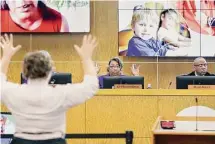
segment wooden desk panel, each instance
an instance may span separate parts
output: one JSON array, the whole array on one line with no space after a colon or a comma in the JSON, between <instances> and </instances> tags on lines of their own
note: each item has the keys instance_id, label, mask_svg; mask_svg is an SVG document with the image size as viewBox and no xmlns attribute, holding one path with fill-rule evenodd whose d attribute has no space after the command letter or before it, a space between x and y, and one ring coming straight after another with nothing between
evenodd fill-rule
<instances>
[{"instance_id":1,"label":"wooden desk panel","mask_svg":"<svg viewBox=\"0 0 215 144\"><path fill-rule=\"evenodd\" d=\"M168 135L159 135L155 137L157 138L156 139L155 144L214 144L215 142L215 136L199 136L191 135L193 136L183 135L170 135L172 136Z\"/></svg>"},{"instance_id":2,"label":"wooden desk panel","mask_svg":"<svg viewBox=\"0 0 215 144\"><path fill-rule=\"evenodd\" d=\"M135 134L134 133L135 137L148 137L152 136L150 131L153 124L157 116L157 97L143 96L97 96L99 97L94 97L94 98L87 102L86 107L86 132L90 133L109 132L118 132L120 133L126 130L133 130Z\"/></svg>"},{"instance_id":3,"label":"wooden desk panel","mask_svg":"<svg viewBox=\"0 0 215 144\"><path fill-rule=\"evenodd\" d=\"M148 89L140 90L123 89L121 90L99 90L95 97L94 97L85 103L77 107L73 108L67 112L67 132L72 133L80 133L84 132L91 133L110 133L123 132L126 130L133 130L134 134L134 138L135 144L150 144L150 139L152 136L151 130L155 121L157 117L161 114L168 118L175 116L178 112L187 107L195 105L195 97L198 97L199 101L199 105L207 106L215 110L215 90L174 90L154 89L146 90ZM1 105L2 111L7 111L6 107L3 105ZM79 143L85 143L82 139ZM88 143L95 142L90 140L89 140Z\"/></svg>"}]
</instances>

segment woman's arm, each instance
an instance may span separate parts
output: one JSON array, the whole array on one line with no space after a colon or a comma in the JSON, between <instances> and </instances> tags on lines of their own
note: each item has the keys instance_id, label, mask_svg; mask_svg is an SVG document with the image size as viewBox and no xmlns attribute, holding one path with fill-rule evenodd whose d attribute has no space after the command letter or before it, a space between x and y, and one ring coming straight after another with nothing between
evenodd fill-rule
<instances>
[{"instance_id":1,"label":"woman's arm","mask_svg":"<svg viewBox=\"0 0 215 144\"><path fill-rule=\"evenodd\" d=\"M158 32L158 36L159 40L163 41L176 47L179 47L180 45L179 40L178 42L178 38L175 37L177 36L177 37L179 36L175 35L174 36L170 34L169 30L168 30L164 28L160 27L159 31Z\"/></svg>"},{"instance_id":2,"label":"woman's arm","mask_svg":"<svg viewBox=\"0 0 215 144\"><path fill-rule=\"evenodd\" d=\"M9 90L7 89L14 89L12 88L17 87L17 85L9 82L7 81L7 77L6 77L9 65L12 57L21 47L21 45L19 45L15 47L13 45L13 35L11 34L9 38L7 34L4 34L6 35L0 37L0 46L3 53L2 58L0 60L0 65L1 69L0 74L0 78L1 88L0 86L1 92L1 98L4 103L6 96L7 98L7 94L4 93L7 91Z\"/></svg>"},{"instance_id":3,"label":"woman's arm","mask_svg":"<svg viewBox=\"0 0 215 144\"><path fill-rule=\"evenodd\" d=\"M2 58L1 59L1 73L6 75L8 70L8 69L11 59L16 52L21 48L21 45L19 45L15 47L13 45L13 36L11 33L9 38L7 34L6 33L4 37L2 36L1 35L0 42L0 46L2 50L3 54Z\"/></svg>"},{"instance_id":4,"label":"woman's arm","mask_svg":"<svg viewBox=\"0 0 215 144\"><path fill-rule=\"evenodd\" d=\"M90 35L86 36L84 36L82 44L80 47L76 45L74 45L75 48L82 62L82 66L84 71L84 78L83 82L76 84L69 84L64 87L63 91L62 91L65 97L65 100L63 106L65 108L71 107L84 102L94 96L98 89L99 88L97 74L92 58L93 52L97 45L97 41L95 37L93 37Z\"/></svg>"},{"instance_id":5,"label":"woman's arm","mask_svg":"<svg viewBox=\"0 0 215 144\"><path fill-rule=\"evenodd\" d=\"M176 47L187 47L191 46L191 39L184 37L179 34L175 35L171 35L168 30L164 29L165 28L160 28L158 34L159 39L161 39L161 40L166 42L167 43L172 45Z\"/></svg>"},{"instance_id":6,"label":"woman's arm","mask_svg":"<svg viewBox=\"0 0 215 144\"><path fill-rule=\"evenodd\" d=\"M182 41L191 42L191 39L183 36L179 34L179 38L178 36L179 41Z\"/></svg>"}]
</instances>

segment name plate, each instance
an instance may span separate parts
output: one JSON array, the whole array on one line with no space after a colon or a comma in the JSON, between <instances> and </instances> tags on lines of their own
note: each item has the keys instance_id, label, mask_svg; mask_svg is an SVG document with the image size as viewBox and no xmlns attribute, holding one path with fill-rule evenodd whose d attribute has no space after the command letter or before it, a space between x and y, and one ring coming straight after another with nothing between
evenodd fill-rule
<instances>
[{"instance_id":1,"label":"name plate","mask_svg":"<svg viewBox=\"0 0 215 144\"><path fill-rule=\"evenodd\" d=\"M142 89L142 85L136 84L115 84L114 87L114 89Z\"/></svg>"},{"instance_id":2,"label":"name plate","mask_svg":"<svg viewBox=\"0 0 215 144\"><path fill-rule=\"evenodd\" d=\"M215 85L188 85L188 89L215 89Z\"/></svg>"}]
</instances>

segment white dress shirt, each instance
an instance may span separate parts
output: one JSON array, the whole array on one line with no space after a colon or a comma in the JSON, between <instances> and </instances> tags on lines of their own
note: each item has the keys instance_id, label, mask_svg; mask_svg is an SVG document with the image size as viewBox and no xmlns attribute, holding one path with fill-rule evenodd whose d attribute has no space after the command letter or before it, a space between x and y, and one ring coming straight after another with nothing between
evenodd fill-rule
<instances>
[{"instance_id":1,"label":"white dress shirt","mask_svg":"<svg viewBox=\"0 0 215 144\"><path fill-rule=\"evenodd\" d=\"M72 107L82 103L94 96L98 89L98 81L97 76L93 76L85 75L82 83L75 84L59 85L53 87L48 85L48 81L43 79L39 79L33 80L29 79L28 84L17 84L6 81L6 77L4 74L0 74L1 84L1 99L2 101L12 113L15 120L15 132L14 136L26 139L35 140L42 140L62 137L63 138L65 134L66 124L65 115L66 117L66 110Z\"/></svg>"}]
</instances>

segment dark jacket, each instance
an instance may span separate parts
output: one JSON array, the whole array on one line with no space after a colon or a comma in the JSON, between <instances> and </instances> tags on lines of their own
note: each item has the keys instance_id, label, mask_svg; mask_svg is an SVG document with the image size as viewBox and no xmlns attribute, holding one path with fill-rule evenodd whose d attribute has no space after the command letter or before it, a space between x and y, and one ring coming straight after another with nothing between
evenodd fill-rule
<instances>
[{"instance_id":1,"label":"dark jacket","mask_svg":"<svg viewBox=\"0 0 215 144\"><path fill-rule=\"evenodd\" d=\"M186 75L183 76L195 76L195 71L194 71L190 73ZM215 76L215 74L211 74L207 72L206 72L205 76Z\"/></svg>"}]
</instances>

